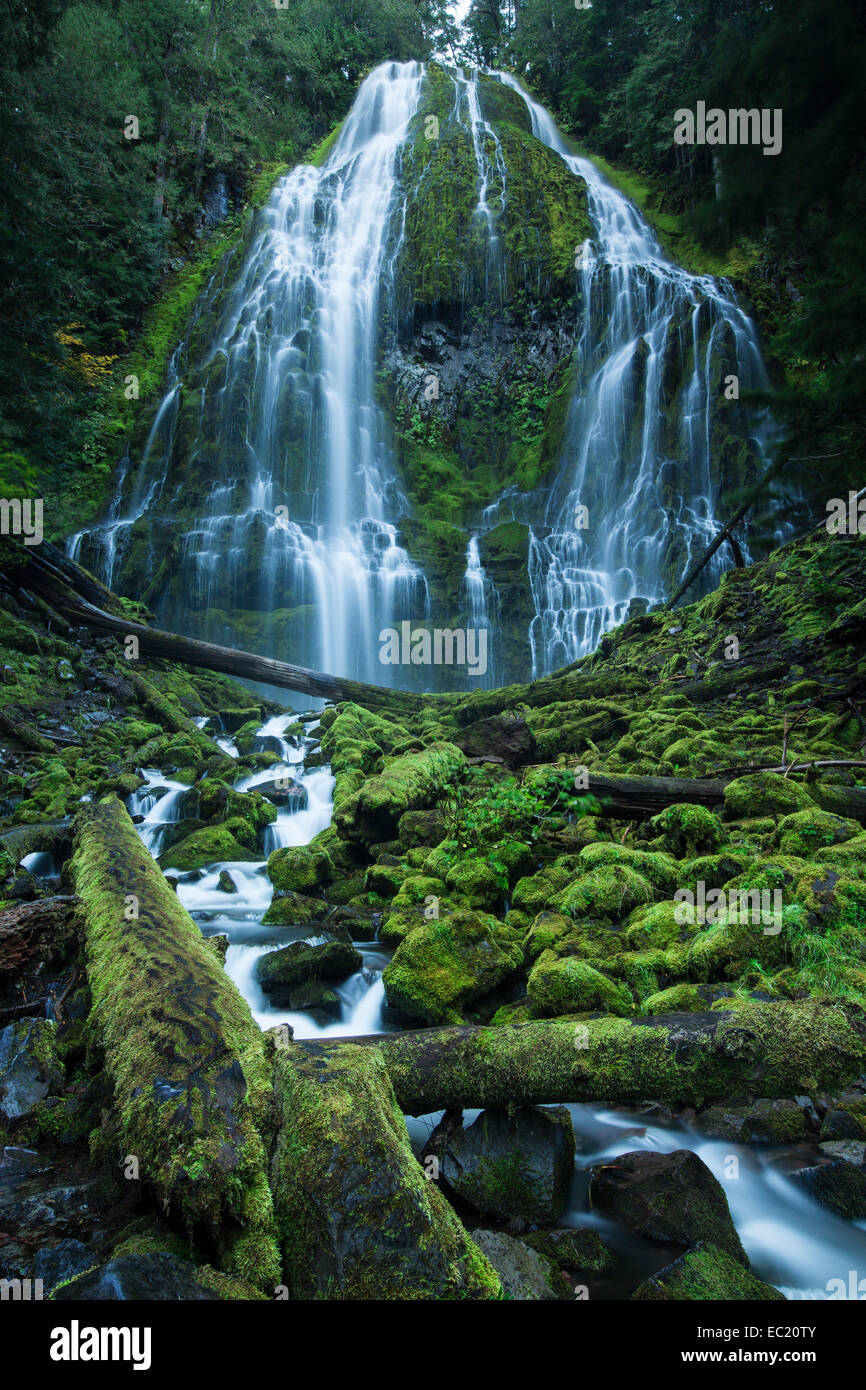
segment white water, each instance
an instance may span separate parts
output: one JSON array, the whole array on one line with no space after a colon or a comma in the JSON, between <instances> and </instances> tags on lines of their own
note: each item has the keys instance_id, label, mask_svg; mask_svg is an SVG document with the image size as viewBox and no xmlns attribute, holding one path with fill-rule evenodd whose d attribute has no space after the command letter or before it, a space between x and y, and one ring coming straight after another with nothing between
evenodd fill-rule
<instances>
[{"instance_id":1,"label":"white water","mask_svg":"<svg viewBox=\"0 0 866 1390\"><path fill-rule=\"evenodd\" d=\"M379 665L378 632L406 618L424 621L429 607L426 579L397 543L394 519L409 509L398 488L376 389L377 339L381 318L389 312L400 229L395 230L396 159L419 101L424 68L416 63L385 63L365 80L335 146L322 167L298 166L277 183L208 355L197 374L203 383L193 459L183 459L174 497L184 503L187 470L205 448L213 452L206 473L217 480L184 539L174 599L163 616L183 630L248 646L232 629L232 610L252 609L262 615L256 648L287 659L286 632L308 666L386 684L394 668ZM122 518L120 495L105 526L72 538L71 548L112 579L132 524L156 499L166 505L178 412L178 384L173 385L159 409ZM300 617L287 631L272 616L287 605Z\"/></svg>"},{"instance_id":2,"label":"white water","mask_svg":"<svg viewBox=\"0 0 866 1390\"><path fill-rule=\"evenodd\" d=\"M768 386L755 327L739 306L730 283L688 273L666 259L653 232L634 206L605 180L590 160L571 154L547 110L531 99L509 73L496 73L500 80L522 96L531 114L533 133L586 182L595 238L584 248L577 275L583 306L583 328L576 354L577 378L559 474L549 494L543 526L534 525L530 541L530 579L536 611L530 633L534 675L553 670L593 650L604 633L624 620L633 599L662 602L717 532L718 470L711 467L713 436L725 411L738 411L737 403L723 399L722 373L738 375L740 393ZM759 472L771 426L765 418L754 418L751 435L753 465ZM686 373L675 412L666 399L666 369L671 362ZM703 585L717 584L724 561L718 553L703 576Z\"/></svg>"}]
</instances>

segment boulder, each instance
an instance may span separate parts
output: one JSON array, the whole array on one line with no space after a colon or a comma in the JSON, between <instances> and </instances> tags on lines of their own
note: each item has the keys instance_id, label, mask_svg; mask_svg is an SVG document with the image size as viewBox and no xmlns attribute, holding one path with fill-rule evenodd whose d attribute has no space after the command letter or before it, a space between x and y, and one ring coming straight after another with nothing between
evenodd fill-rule
<instances>
[{"instance_id":1,"label":"boulder","mask_svg":"<svg viewBox=\"0 0 866 1390\"><path fill-rule=\"evenodd\" d=\"M515 942L518 936L492 916L466 909L460 909L422 923L405 936L382 975L389 1003L410 1017L432 1024L458 1022L466 1006L489 993L522 965L522 952Z\"/></svg>"},{"instance_id":2,"label":"boulder","mask_svg":"<svg viewBox=\"0 0 866 1390\"><path fill-rule=\"evenodd\" d=\"M451 1129L439 1154L440 1181L481 1214L505 1220L515 1218L534 1223L555 1222L564 1209L574 1168L575 1141L570 1113L565 1106L552 1108L524 1107L511 1114L495 1110L484 1111L470 1126ZM436 1136L434 1132L429 1145L435 1152Z\"/></svg>"},{"instance_id":3,"label":"boulder","mask_svg":"<svg viewBox=\"0 0 866 1390\"><path fill-rule=\"evenodd\" d=\"M668 1153L640 1151L623 1154L591 1170L590 1199L593 1207L633 1231L647 1238L687 1247L701 1240L709 1240L747 1267L748 1262L732 1220L723 1188L704 1162L693 1152L684 1149Z\"/></svg>"},{"instance_id":4,"label":"boulder","mask_svg":"<svg viewBox=\"0 0 866 1390\"><path fill-rule=\"evenodd\" d=\"M540 1254L521 1241L503 1232L480 1229L470 1231L471 1238L489 1261L500 1277L505 1296L513 1301L555 1301L559 1295L552 1286L552 1276L550 1266Z\"/></svg>"},{"instance_id":5,"label":"boulder","mask_svg":"<svg viewBox=\"0 0 866 1390\"><path fill-rule=\"evenodd\" d=\"M503 760L512 770L532 761L536 753L536 739L527 723L522 718L510 718L504 715L495 715L470 724L454 737L454 743L470 758L494 757Z\"/></svg>"},{"instance_id":6,"label":"boulder","mask_svg":"<svg viewBox=\"0 0 866 1390\"><path fill-rule=\"evenodd\" d=\"M293 988L312 980L342 980L362 967L362 957L351 944L339 941L329 941L317 945L301 942L296 942L260 957L256 965L256 974L262 989L271 999L272 1003L281 1004L289 1002Z\"/></svg>"},{"instance_id":7,"label":"boulder","mask_svg":"<svg viewBox=\"0 0 866 1390\"><path fill-rule=\"evenodd\" d=\"M169 1253L125 1254L93 1268L55 1289L53 1296L54 1301L211 1301L220 1299L220 1295L201 1283L195 1266Z\"/></svg>"},{"instance_id":8,"label":"boulder","mask_svg":"<svg viewBox=\"0 0 866 1390\"><path fill-rule=\"evenodd\" d=\"M760 1099L740 1104L712 1106L700 1113L696 1122L701 1131L712 1136L742 1143L789 1143L804 1139L815 1132L809 1113L793 1099Z\"/></svg>"}]
</instances>

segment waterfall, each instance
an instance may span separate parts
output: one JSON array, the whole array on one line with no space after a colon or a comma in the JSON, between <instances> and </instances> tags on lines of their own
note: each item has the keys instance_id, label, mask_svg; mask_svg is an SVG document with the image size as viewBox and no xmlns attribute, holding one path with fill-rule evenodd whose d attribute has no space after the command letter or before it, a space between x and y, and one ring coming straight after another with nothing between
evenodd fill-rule
<instances>
[{"instance_id":1,"label":"waterfall","mask_svg":"<svg viewBox=\"0 0 866 1390\"><path fill-rule=\"evenodd\" d=\"M160 602L160 616L185 631L288 658L301 650L308 665L385 684L392 668L378 664L378 631L407 618L422 620L430 611L426 580L397 541L394 519L409 509L399 490L377 394L376 368L380 322L389 317L402 214L396 196L396 159L419 101L424 67L415 63L385 63L367 77L333 149L321 168L298 166L278 182L202 361L163 398L128 497L121 479L126 515L117 500L106 525L72 539L71 548L111 580L125 539L148 506L191 508L169 596Z\"/></svg>"},{"instance_id":2,"label":"waterfall","mask_svg":"<svg viewBox=\"0 0 866 1390\"><path fill-rule=\"evenodd\" d=\"M720 527L715 511L728 461L713 458L717 431L726 409L741 430L747 458L727 485L759 476L772 429L765 415L748 419L743 408L722 393L726 373L737 377L741 393L768 385L754 326L739 306L730 283L691 274L669 262L638 210L602 177L590 160L571 154L547 111L531 99L509 73L494 74L527 102L535 136L555 151L587 185L589 214L596 233L593 243L575 250L584 321L575 356L575 384L558 476L549 492L543 526L531 525L529 571L535 613L530 632L533 675L546 673L593 650L604 632L624 621L632 604L643 608L665 600ZM703 575L704 588L717 583L725 561L718 553ZM674 373L682 383L674 410Z\"/></svg>"}]
</instances>

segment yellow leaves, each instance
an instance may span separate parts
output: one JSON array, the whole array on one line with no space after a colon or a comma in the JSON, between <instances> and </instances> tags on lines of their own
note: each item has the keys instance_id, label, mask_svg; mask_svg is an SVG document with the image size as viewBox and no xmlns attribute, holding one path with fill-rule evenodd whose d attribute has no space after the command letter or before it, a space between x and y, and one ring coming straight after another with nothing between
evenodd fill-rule
<instances>
[{"instance_id":1,"label":"yellow leaves","mask_svg":"<svg viewBox=\"0 0 866 1390\"><path fill-rule=\"evenodd\" d=\"M82 338L76 335L76 330L84 331L84 324L72 322L57 330L55 335L57 339L67 350L67 357L65 368L71 375L81 378L91 387L99 386L111 372L114 364L117 360L119 354L99 355L85 351L86 344Z\"/></svg>"}]
</instances>

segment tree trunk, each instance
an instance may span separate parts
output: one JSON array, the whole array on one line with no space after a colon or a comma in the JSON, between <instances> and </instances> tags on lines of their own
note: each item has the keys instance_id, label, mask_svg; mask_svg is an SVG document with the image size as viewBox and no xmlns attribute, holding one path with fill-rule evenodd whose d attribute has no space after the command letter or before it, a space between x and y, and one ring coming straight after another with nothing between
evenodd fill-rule
<instances>
[{"instance_id":1,"label":"tree trunk","mask_svg":"<svg viewBox=\"0 0 866 1390\"><path fill-rule=\"evenodd\" d=\"M695 1106L733 1096L785 1097L841 1088L861 1073L866 1063L866 1024L858 1012L814 1001L761 1003L749 1001L732 1010L650 1016L633 1020L602 1016L587 1016L494 1027L459 1026L340 1040L341 1048L349 1043L380 1048L400 1107L406 1114L419 1115L442 1109L496 1108L564 1102L637 1102L647 1099ZM326 1061L333 1044L316 1039L295 1044Z\"/></svg>"}]
</instances>

